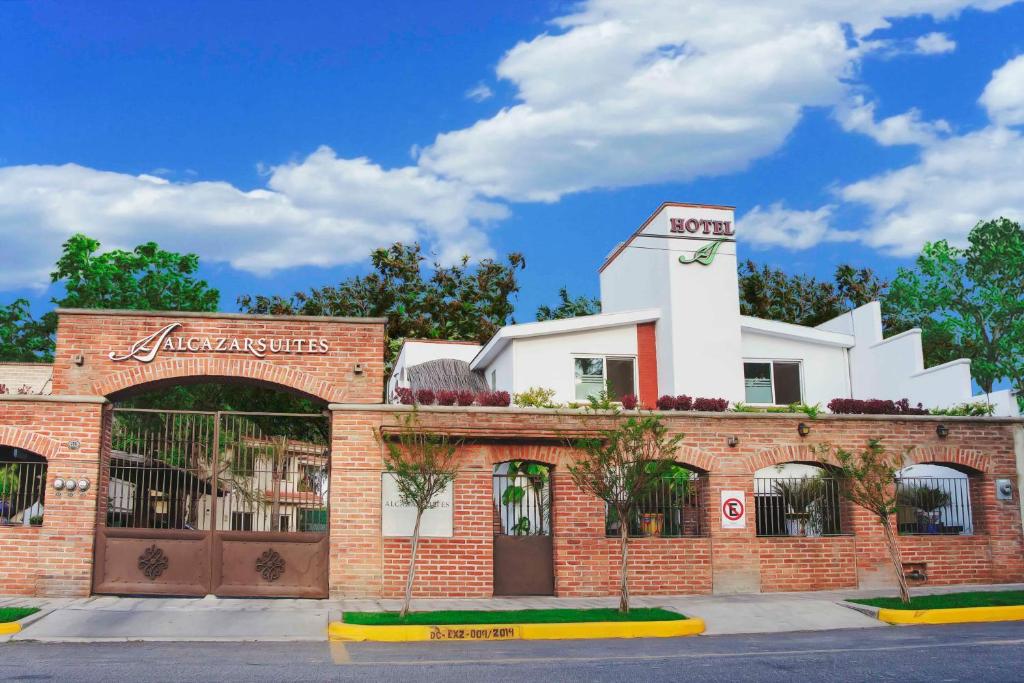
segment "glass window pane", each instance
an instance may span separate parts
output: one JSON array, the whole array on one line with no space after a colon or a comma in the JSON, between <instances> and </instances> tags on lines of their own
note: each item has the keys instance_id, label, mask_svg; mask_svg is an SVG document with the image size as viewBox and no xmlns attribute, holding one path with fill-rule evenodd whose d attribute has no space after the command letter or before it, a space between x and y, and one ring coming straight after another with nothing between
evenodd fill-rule
<instances>
[{"instance_id":1,"label":"glass window pane","mask_svg":"<svg viewBox=\"0 0 1024 683\"><path fill-rule=\"evenodd\" d=\"M604 377L603 358L598 357L594 358L575 358L575 399L584 400L591 396L595 396L605 388Z\"/></svg>"},{"instance_id":2,"label":"glass window pane","mask_svg":"<svg viewBox=\"0 0 1024 683\"><path fill-rule=\"evenodd\" d=\"M769 363L749 363L744 363L745 391L745 402L756 404L769 404L773 403L771 380L771 368Z\"/></svg>"},{"instance_id":3,"label":"glass window pane","mask_svg":"<svg viewBox=\"0 0 1024 683\"><path fill-rule=\"evenodd\" d=\"M630 358L609 358L607 362L608 382L608 394L612 401L620 401L624 395L635 394L634 377L634 360Z\"/></svg>"},{"instance_id":4,"label":"glass window pane","mask_svg":"<svg viewBox=\"0 0 1024 683\"><path fill-rule=\"evenodd\" d=\"M775 402L780 405L786 405L801 402L800 379L800 368L799 363L775 362L774 369Z\"/></svg>"}]
</instances>

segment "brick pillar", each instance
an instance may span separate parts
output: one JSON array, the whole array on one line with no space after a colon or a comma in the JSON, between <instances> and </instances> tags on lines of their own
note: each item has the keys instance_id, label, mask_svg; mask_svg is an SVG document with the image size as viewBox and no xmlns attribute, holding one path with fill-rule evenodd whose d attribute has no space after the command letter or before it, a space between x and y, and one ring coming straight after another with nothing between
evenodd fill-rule
<instances>
[{"instance_id":1,"label":"brick pillar","mask_svg":"<svg viewBox=\"0 0 1024 683\"><path fill-rule=\"evenodd\" d=\"M747 593L760 592L761 583L759 546L757 542L754 505L753 474L738 474L716 475L709 477L708 503L710 510L710 534L712 541L712 580L714 593ZM746 529L722 529L721 507L723 490L735 490L744 492L746 511Z\"/></svg>"}]
</instances>

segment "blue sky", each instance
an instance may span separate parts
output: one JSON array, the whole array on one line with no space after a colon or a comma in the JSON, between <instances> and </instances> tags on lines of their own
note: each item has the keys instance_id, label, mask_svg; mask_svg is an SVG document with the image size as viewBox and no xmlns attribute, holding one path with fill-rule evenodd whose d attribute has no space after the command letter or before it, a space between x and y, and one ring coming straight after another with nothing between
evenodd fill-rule
<instances>
[{"instance_id":1,"label":"blue sky","mask_svg":"<svg viewBox=\"0 0 1024 683\"><path fill-rule=\"evenodd\" d=\"M0 3L0 238L0 302L25 295L41 313L52 295L46 276L64 238L80 229L112 248L148 241L201 254L204 276L221 290L226 311L241 293L281 293L328 284L365 269L368 250L398 239L420 239L444 259L522 251L527 259L516 318L526 321L565 284L575 293L597 294L596 270L606 253L664 200L736 205L741 255L797 272L826 276L842 261L892 275L928 239L962 240L977 218L1024 215L1024 38L1024 4L998 0L908 0L621 2L593 0L582 3L540 2L310 2Z\"/></svg>"}]
</instances>

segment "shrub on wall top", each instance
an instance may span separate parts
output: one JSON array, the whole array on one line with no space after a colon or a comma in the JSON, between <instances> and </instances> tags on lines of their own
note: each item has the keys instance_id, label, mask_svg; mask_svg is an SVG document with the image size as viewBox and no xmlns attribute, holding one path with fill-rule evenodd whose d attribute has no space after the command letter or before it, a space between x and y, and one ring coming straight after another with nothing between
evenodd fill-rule
<instances>
[{"instance_id":1,"label":"shrub on wall top","mask_svg":"<svg viewBox=\"0 0 1024 683\"><path fill-rule=\"evenodd\" d=\"M456 404L457 400L457 392L449 390L441 390L436 393L436 398L438 405L445 406L451 406Z\"/></svg>"},{"instance_id":2,"label":"shrub on wall top","mask_svg":"<svg viewBox=\"0 0 1024 683\"><path fill-rule=\"evenodd\" d=\"M632 410L637 408L638 404L638 399L636 395L632 394L626 394L621 397L620 401L624 409L628 410Z\"/></svg>"},{"instance_id":3,"label":"shrub on wall top","mask_svg":"<svg viewBox=\"0 0 1024 683\"><path fill-rule=\"evenodd\" d=\"M501 407L506 407L510 405L511 401L511 397L509 393L505 391L490 391L478 393L476 399L480 406Z\"/></svg>"},{"instance_id":4,"label":"shrub on wall top","mask_svg":"<svg viewBox=\"0 0 1024 683\"><path fill-rule=\"evenodd\" d=\"M729 400L720 398L692 398L687 395L682 395L674 397L669 395L664 395L657 400L657 406L659 410L693 411L712 412L723 412L729 409Z\"/></svg>"},{"instance_id":5,"label":"shrub on wall top","mask_svg":"<svg viewBox=\"0 0 1024 683\"><path fill-rule=\"evenodd\" d=\"M470 390L461 390L456 393L456 401L459 406L471 406L474 402L476 398L476 394Z\"/></svg>"},{"instance_id":6,"label":"shrub on wall top","mask_svg":"<svg viewBox=\"0 0 1024 683\"><path fill-rule=\"evenodd\" d=\"M399 387L395 389L395 394L399 402L404 405L411 405L415 403L413 392L410 388Z\"/></svg>"},{"instance_id":7,"label":"shrub on wall top","mask_svg":"<svg viewBox=\"0 0 1024 683\"><path fill-rule=\"evenodd\" d=\"M904 398L897 401L878 399L861 399L835 398L826 405L833 414L863 414L886 415L922 415L929 414L928 410L924 409L920 403L915 407L911 406L908 399Z\"/></svg>"},{"instance_id":8,"label":"shrub on wall top","mask_svg":"<svg viewBox=\"0 0 1024 683\"><path fill-rule=\"evenodd\" d=\"M432 405L435 401L436 396L434 391L428 388L415 390L415 395L416 403L423 405Z\"/></svg>"}]
</instances>

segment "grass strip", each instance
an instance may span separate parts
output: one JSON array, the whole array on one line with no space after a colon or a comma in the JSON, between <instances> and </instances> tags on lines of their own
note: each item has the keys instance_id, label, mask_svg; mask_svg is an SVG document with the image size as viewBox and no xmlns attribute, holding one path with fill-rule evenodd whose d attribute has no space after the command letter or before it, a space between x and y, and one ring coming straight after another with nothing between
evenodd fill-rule
<instances>
[{"instance_id":1,"label":"grass strip","mask_svg":"<svg viewBox=\"0 0 1024 683\"><path fill-rule=\"evenodd\" d=\"M0 623L7 623L17 621L23 618L36 613L40 611L39 608L19 607L7 607L3 608L0 608Z\"/></svg>"},{"instance_id":2,"label":"grass strip","mask_svg":"<svg viewBox=\"0 0 1024 683\"><path fill-rule=\"evenodd\" d=\"M660 608L634 608L626 615L612 608L594 609L538 609L495 611L473 610L456 610L413 612L402 620L397 612L345 612L342 617L345 623L364 625L444 625L546 623L611 622L644 621L673 621L687 619L683 614Z\"/></svg>"},{"instance_id":3,"label":"grass strip","mask_svg":"<svg viewBox=\"0 0 1024 683\"><path fill-rule=\"evenodd\" d=\"M971 592L929 595L913 597L909 605L905 605L897 598L884 597L880 598L851 599L850 602L882 608L902 610L944 609L959 608L1024 605L1024 591L993 591L991 592Z\"/></svg>"}]
</instances>

